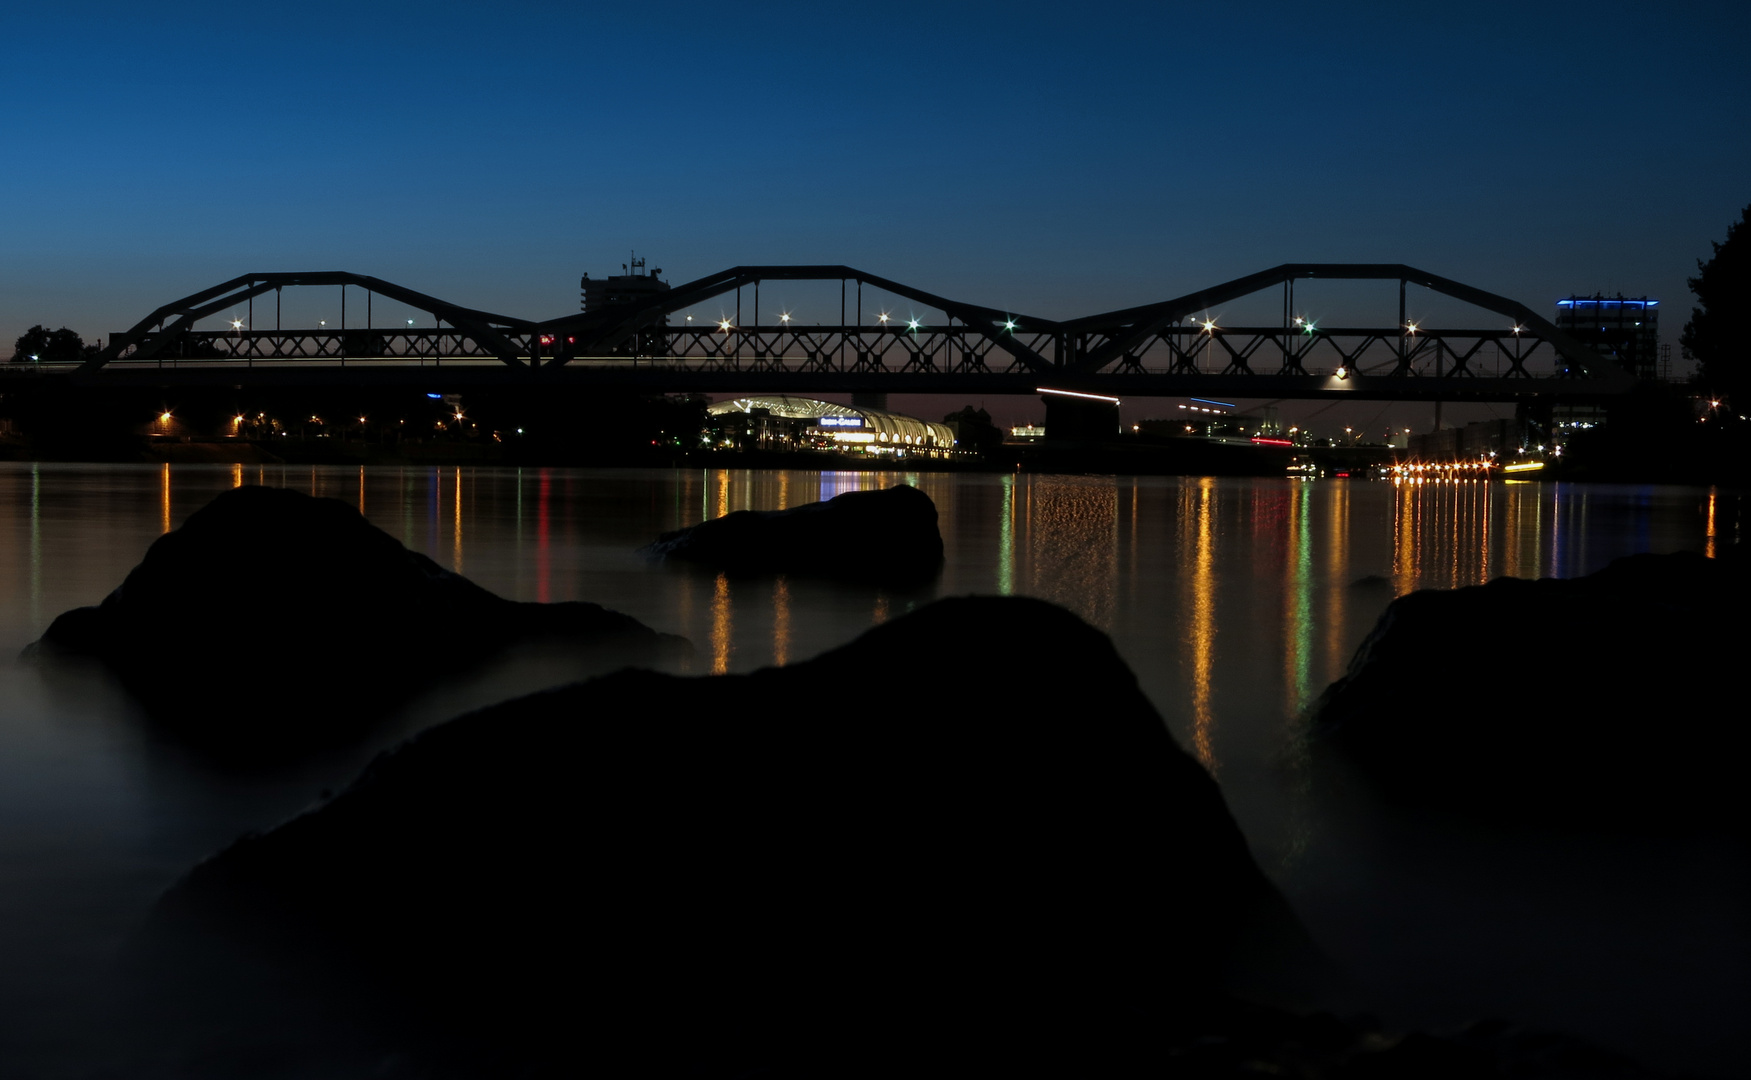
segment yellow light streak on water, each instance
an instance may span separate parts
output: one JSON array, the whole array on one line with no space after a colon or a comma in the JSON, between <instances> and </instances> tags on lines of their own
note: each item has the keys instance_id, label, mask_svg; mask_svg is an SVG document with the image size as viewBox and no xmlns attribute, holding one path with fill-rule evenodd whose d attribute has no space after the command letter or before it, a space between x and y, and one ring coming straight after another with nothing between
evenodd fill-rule
<instances>
[{"instance_id":1,"label":"yellow light streak on water","mask_svg":"<svg viewBox=\"0 0 1751 1080\"><path fill-rule=\"evenodd\" d=\"M1393 518L1392 584L1395 597L1414 591L1418 586L1418 544L1421 495L1425 488L1421 483L1396 484Z\"/></svg>"},{"instance_id":2,"label":"yellow light streak on water","mask_svg":"<svg viewBox=\"0 0 1751 1080\"><path fill-rule=\"evenodd\" d=\"M358 510L362 516L366 514L366 478L365 467L360 465L359 472Z\"/></svg>"},{"instance_id":3,"label":"yellow light streak on water","mask_svg":"<svg viewBox=\"0 0 1751 1080\"><path fill-rule=\"evenodd\" d=\"M1472 481L1473 489L1481 498L1478 514L1479 525L1478 534L1478 568L1475 582L1480 583L1486 582L1492 578L1491 564L1493 513L1493 492L1495 486L1487 481Z\"/></svg>"},{"instance_id":4,"label":"yellow light streak on water","mask_svg":"<svg viewBox=\"0 0 1751 1080\"><path fill-rule=\"evenodd\" d=\"M785 576L781 574L775 578L773 595L774 611L773 644L773 661L775 666L782 667L787 663L791 632L790 594Z\"/></svg>"},{"instance_id":5,"label":"yellow light streak on water","mask_svg":"<svg viewBox=\"0 0 1751 1080\"><path fill-rule=\"evenodd\" d=\"M1347 660L1343 653L1346 602L1350 586L1348 541L1350 526L1350 484L1334 485L1326 545L1329 609L1325 617L1327 633L1326 649L1328 678L1336 678Z\"/></svg>"},{"instance_id":6,"label":"yellow light streak on water","mask_svg":"<svg viewBox=\"0 0 1751 1080\"><path fill-rule=\"evenodd\" d=\"M729 472L726 468L718 471L716 478L717 490L717 509L713 517L722 517L730 513L730 485Z\"/></svg>"},{"instance_id":7,"label":"yellow light streak on water","mask_svg":"<svg viewBox=\"0 0 1751 1080\"><path fill-rule=\"evenodd\" d=\"M1504 520L1501 548L1503 555L1503 574L1512 577L1520 576L1522 532L1520 519L1524 501L1519 485L1504 484L1503 488Z\"/></svg>"},{"instance_id":8,"label":"yellow light streak on water","mask_svg":"<svg viewBox=\"0 0 1751 1080\"><path fill-rule=\"evenodd\" d=\"M1193 514L1196 540L1193 549L1192 588L1193 595L1191 628L1193 701L1193 744L1195 756L1214 777L1219 767L1213 744L1212 678L1215 662L1215 576L1214 479L1206 477L1199 480Z\"/></svg>"},{"instance_id":9,"label":"yellow light streak on water","mask_svg":"<svg viewBox=\"0 0 1751 1080\"><path fill-rule=\"evenodd\" d=\"M712 649L712 674L724 674L728 672L732 647L733 627L730 589L727 575L720 573L716 578L712 609L711 645Z\"/></svg>"},{"instance_id":10,"label":"yellow light streak on water","mask_svg":"<svg viewBox=\"0 0 1751 1080\"><path fill-rule=\"evenodd\" d=\"M161 466L161 533L168 533L171 529L171 465L167 462Z\"/></svg>"},{"instance_id":11,"label":"yellow light streak on water","mask_svg":"<svg viewBox=\"0 0 1751 1080\"><path fill-rule=\"evenodd\" d=\"M1117 597L1119 523L1117 481L1112 477L1067 477L1035 477L1028 486L1033 497L1032 530L1026 546L1030 571L1023 590L1068 608L1091 624L1108 631L1113 623Z\"/></svg>"},{"instance_id":12,"label":"yellow light streak on water","mask_svg":"<svg viewBox=\"0 0 1751 1080\"><path fill-rule=\"evenodd\" d=\"M243 469L242 463L232 465L232 481L233 489L244 485Z\"/></svg>"},{"instance_id":13,"label":"yellow light streak on water","mask_svg":"<svg viewBox=\"0 0 1751 1080\"><path fill-rule=\"evenodd\" d=\"M1716 558L1716 539L1717 535L1716 516L1717 492L1716 487L1711 487L1708 494L1705 533L1705 556L1709 558ZM34 493L33 495L33 516L34 514Z\"/></svg>"}]
</instances>

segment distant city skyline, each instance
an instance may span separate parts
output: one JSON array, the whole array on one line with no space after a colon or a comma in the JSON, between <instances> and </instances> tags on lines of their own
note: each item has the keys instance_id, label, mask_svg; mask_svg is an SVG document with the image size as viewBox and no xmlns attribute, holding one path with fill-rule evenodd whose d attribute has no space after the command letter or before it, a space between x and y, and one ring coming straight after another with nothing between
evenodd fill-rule
<instances>
[{"instance_id":1,"label":"distant city skyline","mask_svg":"<svg viewBox=\"0 0 1751 1080\"><path fill-rule=\"evenodd\" d=\"M661 20L635 5L303 5L295 12L199 3L147 9L100 0L6 14L0 23L15 46L0 81L14 161L0 176L0 349L36 323L106 339L166 301L248 271L345 270L381 277L462 304L541 319L576 310L579 275L616 273L632 248L677 283L741 263L842 263L967 301L1058 319L1159 300L1288 261L1399 261L1552 311L1557 297L1598 292L1661 299L1661 338L1673 346L1694 302L1684 282L1751 198L1751 75L1741 56L1751 17L1741 4L1547 6L1480 4L1449 12L1370 4L1255 4L1239 10L1123 3L1073 16L1057 4L870 7L665 5Z\"/></svg>"}]
</instances>

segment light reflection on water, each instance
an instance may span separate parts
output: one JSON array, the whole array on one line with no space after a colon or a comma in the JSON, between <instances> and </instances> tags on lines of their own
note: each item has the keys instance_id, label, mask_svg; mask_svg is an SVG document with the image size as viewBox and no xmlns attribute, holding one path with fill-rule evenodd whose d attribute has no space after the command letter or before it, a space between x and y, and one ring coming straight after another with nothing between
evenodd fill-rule
<instances>
[{"instance_id":1,"label":"light reflection on water","mask_svg":"<svg viewBox=\"0 0 1751 1080\"><path fill-rule=\"evenodd\" d=\"M1484 482L1394 484L1240 479L769 471L0 465L0 656L12 656L62 610L102 600L156 539L224 489L255 482L343 498L401 541L503 595L524 601L592 600L694 641L697 671L728 672L802 661L939 594L1033 595L1062 604L1110 635L1179 740L1220 776L1233 809L1265 866L1279 872L1307 853L1310 835L1272 772L1293 719L1337 674L1393 594L1481 583L1496 576L1580 575L1632 551L1715 550L1740 538L1744 496L1711 489ZM95 689L74 716L38 689L29 670L0 662L0 815L41 827L0 835L0 887L16 888L0 928L0 952L65 931L60 888L90 892L89 934L112 941L174 874L224 839L296 811L322 786L344 785L357 763L246 795L188 765L169 767L144 752L126 703ZM636 550L659 534L739 509L778 509L905 480L937 502L945 544L945 571L934 589L902 593L795 578L741 580L646 562ZM69 814L112 839L56 854L54 821ZM967 673L963 692L976 703L981 679L1021 679L1050 656L1020 656L1011 671ZM31 970L57 971L94 946L70 942ZM0 987L0 1008L37 990ZM195 802L201 815L167 809Z\"/></svg>"},{"instance_id":2,"label":"light reflection on water","mask_svg":"<svg viewBox=\"0 0 1751 1080\"><path fill-rule=\"evenodd\" d=\"M0 466L0 650L11 652L36 636L59 610L100 600L151 542L224 488L259 482L344 498L409 545L505 596L536 601L591 599L706 644L715 669L739 670L806 657L924 599L801 581L764 580L706 587L708 607L692 602L701 584L684 571L648 565L635 550L659 533L738 509L777 509L908 479L934 497L941 516L948 561L936 592L1034 595L1063 605L1114 637L1174 725L1209 763L1221 758L1226 697L1292 715L1336 675L1387 598L1419 588L1453 588L1500 576L1573 576L1633 550L1714 549L1728 522L1736 530L1741 496L1706 490L1486 482L1385 484L1159 478L711 470L628 472L551 469L36 466ZM145 481L153 498L151 518L134 515ZM1351 584L1372 577L1387 587L1359 592Z\"/></svg>"},{"instance_id":3,"label":"light reflection on water","mask_svg":"<svg viewBox=\"0 0 1751 1080\"><path fill-rule=\"evenodd\" d=\"M1418 588L1453 588L1500 576L1568 576L1636 550L1715 549L1718 537L1738 528L1740 496L1709 490L1486 482L1376 484L1194 478L773 472L722 469L652 472L549 469L38 466L0 466L0 651L12 652L37 635L56 612L102 599L151 542L224 488L260 482L344 498L405 543L505 596L534 601L595 600L697 641L712 670L741 670L805 658L927 598L803 581L708 582L642 561L635 550L657 534L738 509L778 509L907 479L934 497L941 516L948 561L935 593L1029 594L1059 603L1113 636L1176 731L1212 768L1237 734L1234 714L1292 716L1334 678L1387 599ZM149 489L153 506L149 519L129 511ZM1379 589L1351 588L1360 579L1381 581Z\"/></svg>"}]
</instances>

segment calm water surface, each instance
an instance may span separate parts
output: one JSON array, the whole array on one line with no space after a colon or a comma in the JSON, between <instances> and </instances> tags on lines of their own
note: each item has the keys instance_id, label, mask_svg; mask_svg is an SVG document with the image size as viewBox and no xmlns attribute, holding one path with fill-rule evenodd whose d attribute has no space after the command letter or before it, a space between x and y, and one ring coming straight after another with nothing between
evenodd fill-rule
<instances>
[{"instance_id":1,"label":"calm water surface","mask_svg":"<svg viewBox=\"0 0 1751 1080\"><path fill-rule=\"evenodd\" d=\"M1340 830L1309 806L1293 764L1296 717L1338 673L1389 599L1413 589L1471 585L1499 576L1575 576L1637 551L1713 550L1738 538L1743 496L1727 490L1483 482L1414 485L1154 477L532 469L51 466L0 464L0 657L12 657L61 611L101 600L154 540L226 488L253 482L345 500L404 543L507 597L533 601L592 600L695 642L694 673L743 671L806 659L940 594L1034 595L1068 607L1110 635L1180 742L1218 777L1257 854L1329 949L1351 964L1391 1019L1444 1024L1492 1013L1551 1024L1672 1063L1710 1067L1706 1043L1722 1009L1751 1005L1742 857L1714 844L1645 846L1530 837L1518 848L1400 822ZM266 773L237 776L145 735L132 704L99 673L51 687L34 670L0 659L0 992L0 1063L47 1076L95 1054L83 1007L102 992L103 963L152 898L193 862L247 829L267 828L351 777L377 744ZM936 586L913 594L781 578L745 582L645 562L635 550L658 534L735 510L790 507L902 479L929 493L940 510L948 563ZM475 706L593 672L586 659L523 657L429 692L392 725L384 741ZM1471 656L1433 659L1432 673L1464 678L1537 628L1516 628ZM336 648L365 649L394 619L335 611ZM1023 679L1051 655L1026 654L1010 670L966 672L968 699L989 679ZM271 612L214 612L213 633L239 633ZM1631 944L1609 951L1626 918L1642 929ZM194 678L201 642L188 642Z\"/></svg>"}]
</instances>

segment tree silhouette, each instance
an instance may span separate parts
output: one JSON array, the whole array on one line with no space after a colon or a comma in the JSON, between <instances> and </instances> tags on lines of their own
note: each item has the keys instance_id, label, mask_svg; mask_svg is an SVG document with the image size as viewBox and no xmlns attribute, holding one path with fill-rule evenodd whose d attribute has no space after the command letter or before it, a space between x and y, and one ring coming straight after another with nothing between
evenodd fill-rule
<instances>
[{"instance_id":1,"label":"tree silhouette","mask_svg":"<svg viewBox=\"0 0 1751 1080\"><path fill-rule=\"evenodd\" d=\"M1699 380L1705 389L1728 397L1737 413L1751 406L1751 357L1747 357L1746 331L1751 321L1751 206L1745 207L1739 220L1729 226L1725 241L1713 243L1713 258L1698 262L1699 275L1688 279L1688 285L1699 301L1679 340L1686 353L1700 363Z\"/></svg>"},{"instance_id":2,"label":"tree silhouette","mask_svg":"<svg viewBox=\"0 0 1751 1080\"><path fill-rule=\"evenodd\" d=\"M52 332L42 325L36 325L16 340L14 356L10 359L15 363L31 363L39 361L46 363L79 361L85 352L83 340L76 333L64 327Z\"/></svg>"}]
</instances>

